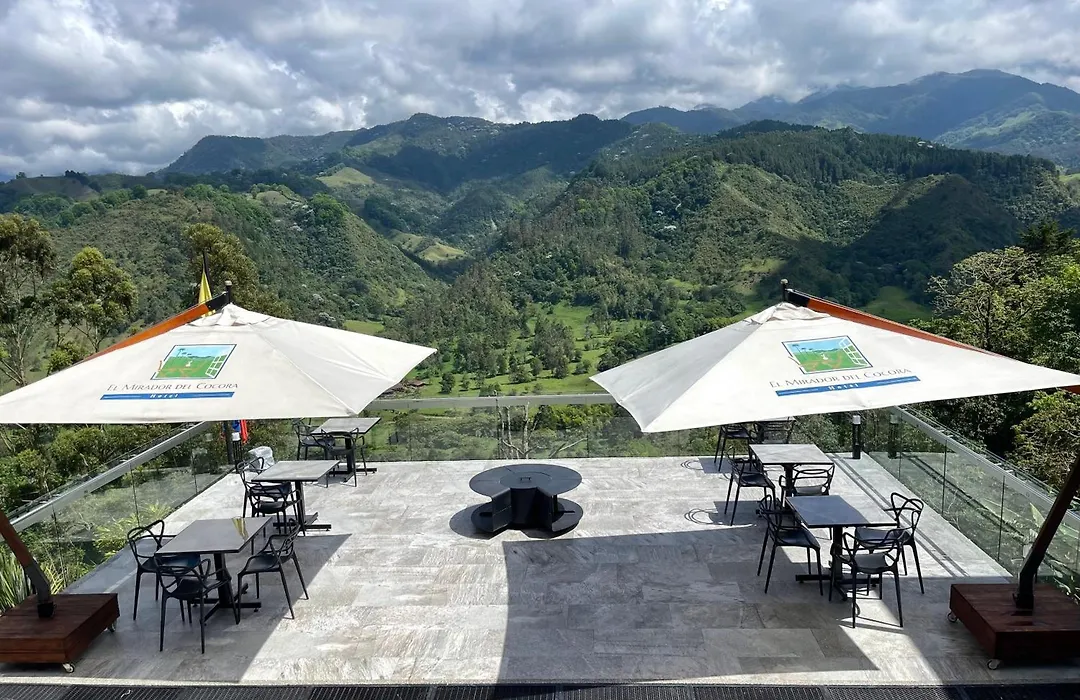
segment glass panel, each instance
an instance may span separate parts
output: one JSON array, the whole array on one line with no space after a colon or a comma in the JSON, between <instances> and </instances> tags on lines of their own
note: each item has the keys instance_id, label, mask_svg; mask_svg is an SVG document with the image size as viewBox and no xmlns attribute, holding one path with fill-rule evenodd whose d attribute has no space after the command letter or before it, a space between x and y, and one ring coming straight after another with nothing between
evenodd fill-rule
<instances>
[{"instance_id":1,"label":"glass panel","mask_svg":"<svg viewBox=\"0 0 1080 700\"><path fill-rule=\"evenodd\" d=\"M929 507L940 512L942 501L944 462L944 447L907 422L899 424L899 440L903 447L903 451L898 453L897 478L917 497L924 501Z\"/></svg>"},{"instance_id":2,"label":"glass panel","mask_svg":"<svg viewBox=\"0 0 1080 700\"><path fill-rule=\"evenodd\" d=\"M947 448L945 455L945 484L941 515L988 554L996 555L1000 531L1001 487L1000 474L995 475L965 453Z\"/></svg>"}]
</instances>

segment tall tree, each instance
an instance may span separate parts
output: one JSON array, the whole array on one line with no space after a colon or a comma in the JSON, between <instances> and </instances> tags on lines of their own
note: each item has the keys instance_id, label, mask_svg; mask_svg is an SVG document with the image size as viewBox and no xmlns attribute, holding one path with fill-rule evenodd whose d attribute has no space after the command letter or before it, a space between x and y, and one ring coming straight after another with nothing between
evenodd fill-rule
<instances>
[{"instance_id":1,"label":"tall tree","mask_svg":"<svg viewBox=\"0 0 1080 700\"><path fill-rule=\"evenodd\" d=\"M105 338L118 332L133 318L137 301L137 291L129 275L94 247L86 247L74 256L68 269L63 276L54 282L49 295L55 319L58 347L70 335L86 342L93 351L99 351Z\"/></svg>"},{"instance_id":2,"label":"tall tree","mask_svg":"<svg viewBox=\"0 0 1080 700\"><path fill-rule=\"evenodd\" d=\"M207 259L210 280L214 294L224 291L224 281L233 282L234 302L247 309L278 316L288 316L290 312L286 303L261 284L255 262L245 253L242 243L238 237L210 224L198 223L188 227L184 234L188 246L190 279L195 282L200 278L204 253ZM196 300L193 292L192 304Z\"/></svg>"},{"instance_id":3,"label":"tall tree","mask_svg":"<svg viewBox=\"0 0 1080 700\"><path fill-rule=\"evenodd\" d=\"M55 254L49 234L36 220L24 218L18 214L0 215L0 371L18 387L27 384L27 373L35 340L45 326L42 294L55 260Z\"/></svg>"}]
</instances>

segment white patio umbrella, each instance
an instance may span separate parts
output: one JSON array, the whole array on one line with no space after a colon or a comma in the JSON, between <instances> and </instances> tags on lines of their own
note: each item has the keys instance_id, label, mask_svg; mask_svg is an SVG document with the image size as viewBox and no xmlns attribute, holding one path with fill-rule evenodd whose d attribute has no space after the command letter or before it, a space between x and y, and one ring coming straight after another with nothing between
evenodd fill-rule
<instances>
[{"instance_id":1,"label":"white patio umbrella","mask_svg":"<svg viewBox=\"0 0 1080 700\"><path fill-rule=\"evenodd\" d=\"M339 417L355 415L371 401L400 380L435 349L382 338L272 317L227 304L217 313L92 358L0 397L0 423L151 423L246 419L276 419L300 417Z\"/></svg>"},{"instance_id":2,"label":"white patio umbrella","mask_svg":"<svg viewBox=\"0 0 1080 700\"><path fill-rule=\"evenodd\" d=\"M784 302L721 329L637 359L591 377L632 414L643 432L658 432L774 419L780 417L862 410L938 400L1080 385L1080 376L1017 361L826 302L821 304L871 321L858 322Z\"/></svg>"}]
</instances>

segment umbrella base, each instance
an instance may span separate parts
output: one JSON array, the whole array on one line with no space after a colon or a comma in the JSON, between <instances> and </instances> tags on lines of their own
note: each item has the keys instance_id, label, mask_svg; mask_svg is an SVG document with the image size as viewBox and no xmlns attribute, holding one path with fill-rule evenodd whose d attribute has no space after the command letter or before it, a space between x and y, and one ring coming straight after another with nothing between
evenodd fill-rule
<instances>
[{"instance_id":1,"label":"umbrella base","mask_svg":"<svg viewBox=\"0 0 1080 700\"><path fill-rule=\"evenodd\" d=\"M1034 609L1029 611L1017 609L1013 599L1015 584L955 584L951 587L949 620L962 622L990 657L989 667L995 668L1002 663L1039 663L1064 661L1075 657L1080 649L1080 607L1067 595L1051 584L1037 585Z\"/></svg>"},{"instance_id":2,"label":"umbrella base","mask_svg":"<svg viewBox=\"0 0 1080 700\"><path fill-rule=\"evenodd\" d=\"M36 597L32 596L0 617L0 663L42 663L63 664L66 671L74 671L73 664L101 633L107 629L113 629L119 616L117 594L61 594L54 596L55 610L51 618L38 617Z\"/></svg>"}]
</instances>

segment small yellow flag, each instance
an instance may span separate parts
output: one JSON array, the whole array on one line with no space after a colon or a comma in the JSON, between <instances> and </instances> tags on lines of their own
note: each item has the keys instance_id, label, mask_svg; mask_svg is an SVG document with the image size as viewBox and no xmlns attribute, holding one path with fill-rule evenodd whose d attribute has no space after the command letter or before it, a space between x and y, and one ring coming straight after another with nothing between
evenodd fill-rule
<instances>
[{"instance_id":1,"label":"small yellow flag","mask_svg":"<svg viewBox=\"0 0 1080 700\"><path fill-rule=\"evenodd\" d=\"M208 279L207 270L207 261L204 254L203 263L199 288L198 303L201 304L208 302L212 297L212 295Z\"/></svg>"}]
</instances>

